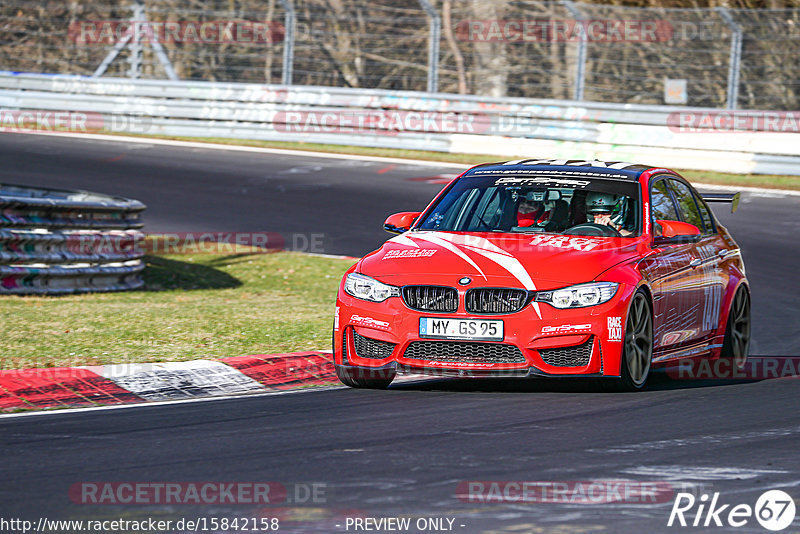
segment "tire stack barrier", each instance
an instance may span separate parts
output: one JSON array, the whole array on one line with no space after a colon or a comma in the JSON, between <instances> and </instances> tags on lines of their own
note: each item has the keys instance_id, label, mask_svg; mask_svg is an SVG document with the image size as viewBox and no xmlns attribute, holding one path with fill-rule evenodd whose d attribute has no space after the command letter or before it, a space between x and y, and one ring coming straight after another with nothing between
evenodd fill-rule
<instances>
[{"instance_id":1,"label":"tire stack barrier","mask_svg":"<svg viewBox=\"0 0 800 534\"><path fill-rule=\"evenodd\" d=\"M0 184L0 295L17 294L57 295L61 294L133 290L143 286L141 273L144 268L144 234L139 230L143 225L141 215L146 206L139 201L83 191L71 191Z\"/></svg>"}]
</instances>

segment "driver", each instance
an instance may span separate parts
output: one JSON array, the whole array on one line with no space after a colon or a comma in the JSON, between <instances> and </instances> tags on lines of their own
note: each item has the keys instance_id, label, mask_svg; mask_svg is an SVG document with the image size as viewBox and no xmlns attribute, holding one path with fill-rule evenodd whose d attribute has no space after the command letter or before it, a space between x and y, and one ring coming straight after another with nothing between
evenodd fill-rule
<instances>
[{"instance_id":1,"label":"driver","mask_svg":"<svg viewBox=\"0 0 800 534\"><path fill-rule=\"evenodd\" d=\"M521 199L518 209L517 219L519 227L526 227L535 225L543 222L547 220L550 214L550 210L547 210L543 202L534 200L534 195L530 193Z\"/></svg>"},{"instance_id":2,"label":"driver","mask_svg":"<svg viewBox=\"0 0 800 534\"><path fill-rule=\"evenodd\" d=\"M609 193L593 192L589 192L586 197L586 212L588 222L608 226L616 230L620 235L625 236L631 235L632 232L623 228L618 216L614 216L613 212L617 202L617 196Z\"/></svg>"}]
</instances>

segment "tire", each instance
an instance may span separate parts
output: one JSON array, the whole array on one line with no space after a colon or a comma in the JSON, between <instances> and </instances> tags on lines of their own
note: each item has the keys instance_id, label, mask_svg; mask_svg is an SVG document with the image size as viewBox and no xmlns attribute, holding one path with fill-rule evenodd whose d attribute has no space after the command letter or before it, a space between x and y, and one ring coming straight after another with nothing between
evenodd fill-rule
<instances>
[{"instance_id":1,"label":"tire","mask_svg":"<svg viewBox=\"0 0 800 534\"><path fill-rule=\"evenodd\" d=\"M730 360L735 369L743 370L746 365L749 349L751 325L750 310L750 296L745 286L740 286L737 291L731 304L720 357Z\"/></svg>"},{"instance_id":2,"label":"tire","mask_svg":"<svg viewBox=\"0 0 800 534\"><path fill-rule=\"evenodd\" d=\"M353 388L378 389L386 389L391 383L396 375L395 371L389 371L383 370L372 373L361 369L354 371L338 365L335 368L336 375L343 384ZM356 376L356 374L364 375L367 374L373 376Z\"/></svg>"},{"instance_id":3,"label":"tire","mask_svg":"<svg viewBox=\"0 0 800 534\"><path fill-rule=\"evenodd\" d=\"M652 362L653 344L653 324L652 313L647 295L644 291L639 290L634 295L630 304L626 321L625 334L623 340L623 352L620 367L620 378L618 382L619 389L625 391L637 391L643 389L647 381Z\"/></svg>"}]
</instances>

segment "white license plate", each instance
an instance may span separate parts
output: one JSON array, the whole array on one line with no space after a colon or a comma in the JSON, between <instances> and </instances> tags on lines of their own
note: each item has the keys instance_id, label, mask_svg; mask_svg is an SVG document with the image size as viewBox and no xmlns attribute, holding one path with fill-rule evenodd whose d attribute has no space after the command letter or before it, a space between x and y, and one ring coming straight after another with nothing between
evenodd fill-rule
<instances>
[{"instance_id":1,"label":"white license plate","mask_svg":"<svg viewBox=\"0 0 800 534\"><path fill-rule=\"evenodd\" d=\"M429 338L484 340L498 341L504 339L503 320L484 320L441 318L421 317L419 331L420 337Z\"/></svg>"}]
</instances>

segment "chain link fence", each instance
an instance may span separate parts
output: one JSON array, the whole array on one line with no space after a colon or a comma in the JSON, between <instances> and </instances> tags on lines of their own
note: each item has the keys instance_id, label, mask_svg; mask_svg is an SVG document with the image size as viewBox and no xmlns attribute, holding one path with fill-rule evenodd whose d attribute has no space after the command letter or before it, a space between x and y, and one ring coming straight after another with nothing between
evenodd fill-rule
<instances>
[{"instance_id":1,"label":"chain link fence","mask_svg":"<svg viewBox=\"0 0 800 534\"><path fill-rule=\"evenodd\" d=\"M112 0L58 1L6 0L0 7L0 69L9 71L142 78L274 83L442 92L498 97L528 97L645 104L677 104L722 108L786 110L800 109L800 10L669 9L637 8L569 2L450 0Z\"/></svg>"}]
</instances>

